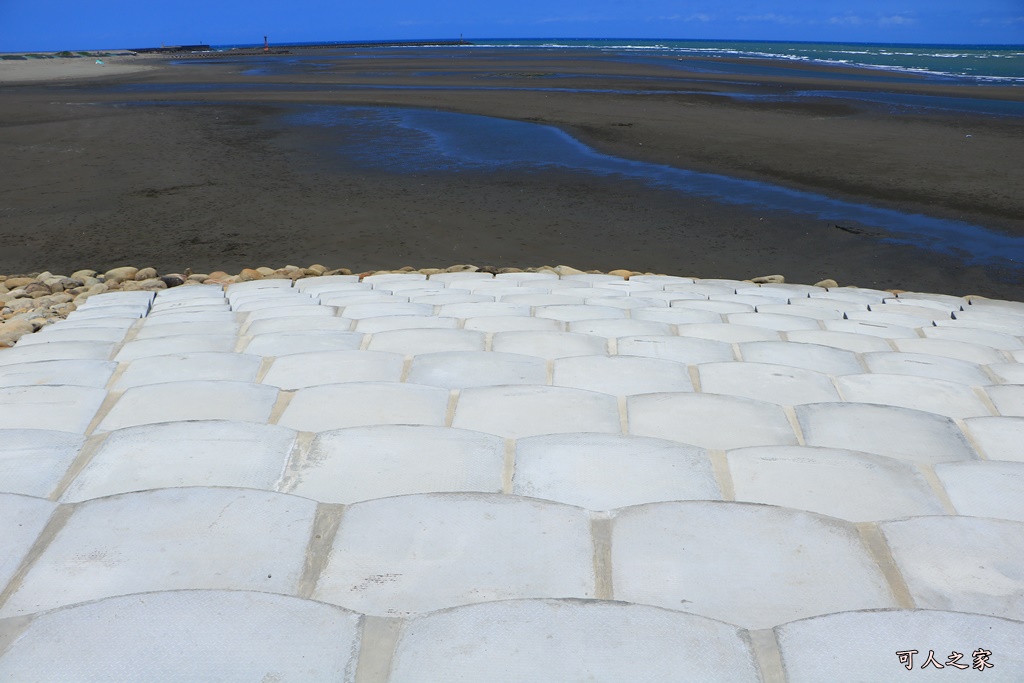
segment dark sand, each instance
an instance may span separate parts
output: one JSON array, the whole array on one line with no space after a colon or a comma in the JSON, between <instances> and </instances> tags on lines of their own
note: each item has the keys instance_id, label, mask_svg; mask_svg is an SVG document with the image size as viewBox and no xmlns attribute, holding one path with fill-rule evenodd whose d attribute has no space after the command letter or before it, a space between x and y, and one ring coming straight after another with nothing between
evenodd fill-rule
<instances>
[{"instance_id":1,"label":"dark sand","mask_svg":"<svg viewBox=\"0 0 1024 683\"><path fill-rule=\"evenodd\" d=\"M348 60L284 75L241 75L256 63L183 64L102 80L0 87L0 273L99 269L128 264L171 272L319 263L356 270L472 264L520 267L564 263L583 269L623 268L694 276L743 278L779 272L795 283L831 277L843 284L1024 299L1024 273L962 263L921 248L883 244L878 233L852 234L819 220L732 206L630 182L557 171L402 175L361 170L338 162L314 129L290 129L279 124L282 108L298 102L423 107L553 124L606 154L759 180L891 208L966 221L1016 236L1024 236L1024 132L1021 119L944 113L892 115L887 107L847 100L822 102L736 101L715 92L771 93L793 89L848 89L1022 100L1024 88L955 86L911 78L892 84L879 82L877 72L817 68L769 78L691 73L675 59L626 62L596 55L462 49L389 52L378 58ZM110 90L112 84L267 83L265 88L176 92ZM411 85L443 85L470 89L414 90L398 88L280 91L272 83ZM656 95L483 90L487 88L586 88L667 91ZM203 106L112 106L155 100L216 103Z\"/></svg>"}]
</instances>

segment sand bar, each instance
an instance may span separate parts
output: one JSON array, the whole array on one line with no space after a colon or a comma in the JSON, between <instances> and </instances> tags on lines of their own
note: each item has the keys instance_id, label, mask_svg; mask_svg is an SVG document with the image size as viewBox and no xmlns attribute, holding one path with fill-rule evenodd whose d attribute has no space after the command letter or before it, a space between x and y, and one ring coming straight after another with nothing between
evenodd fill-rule
<instances>
[{"instance_id":1,"label":"sand bar","mask_svg":"<svg viewBox=\"0 0 1024 683\"><path fill-rule=\"evenodd\" d=\"M149 70L155 67L154 59L148 57L115 55L117 56L67 58L37 58L24 60L0 60L0 85L31 82L62 81L108 77ZM98 59L104 64L97 64Z\"/></svg>"}]
</instances>

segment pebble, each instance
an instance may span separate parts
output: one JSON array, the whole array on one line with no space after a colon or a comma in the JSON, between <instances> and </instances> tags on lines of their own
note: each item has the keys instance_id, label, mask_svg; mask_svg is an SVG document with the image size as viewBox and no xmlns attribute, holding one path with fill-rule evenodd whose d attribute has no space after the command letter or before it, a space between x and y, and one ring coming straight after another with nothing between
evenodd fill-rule
<instances>
[{"instance_id":1,"label":"pebble","mask_svg":"<svg viewBox=\"0 0 1024 683\"><path fill-rule=\"evenodd\" d=\"M785 283L785 276L776 274L774 275L769 275L752 278L751 282L758 284L781 284Z\"/></svg>"},{"instance_id":2,"label":"pebble","mask_svg":"<svg viewBox=\"0 0 1024 683\"><path fill-rule=\"evenodd\" d=\"M329 269L320 263L305 268L289 264L276 270L265 266L244 269L236 276L223 271L214 271L208 274L194 273L188 268L182 273L160 274L155 268L117 267L100 274L92 269L77 270L69 276L49 272L0 275L0 348L12 345L21 337L65 317L92 296L111 291L156 291L174 287L201 284L227 285L237 282L275 278L295 280L310 277L341 275L352 276L353 270L346 268ZM605 272L597 270L580 270L567 265L533 267L524 269L514 267L478 266L471 264L458 264L446 267L417 269L408 265L392 270L370 270L358 273L360 278L375 274L392 273L418 273L430 276L443 273L476 272L494 274L519 273L552 273L560 276ZM750 279L756 283L785 283L783 275L768 275ZM617 268L607 273L626 279L634 275L651 274ZM831 288L838 287L835 280L826 279L818 282L816 286Z\"/></svg>"},{"instance_id":3,"label":"pebble","mask_svg":"<svg viewBox=\"0 0 1024 683\"><path fill-rule=\"evenodd\" d=\"M22 320L9 320L0 323L0 346L8 347L13 345L20 337L26 334L34 332L34 328L29 322Z\"/></svg>"},{"instance_id":4,"label":"pebble","mask_svg":"<svg viewBox=\"0 0 1024 683\"><path fill-rule=\"evenodd\" d=\"M105 281L115 280L120 281L134 279L139 270L138 268L127 266L107 270L104 275Z\"/></svg>"},{"instance_id":5,"label":"pebble","mask_svg":"<svg viewBox=\"0 0 1024 683\"><path fill-rule=\"evenodd\" d=\"M558 265L553 270L560 276L584 274L584 271L579 270L575 268L565 265Z\"/></svg>"}]
</instances>

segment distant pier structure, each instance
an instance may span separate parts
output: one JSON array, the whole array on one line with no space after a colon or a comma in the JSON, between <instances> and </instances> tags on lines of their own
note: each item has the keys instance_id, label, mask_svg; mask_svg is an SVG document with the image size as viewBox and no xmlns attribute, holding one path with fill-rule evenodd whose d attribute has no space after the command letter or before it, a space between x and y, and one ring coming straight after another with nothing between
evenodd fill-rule
<instances>
[{"instance_id":1,"label":"distant pier structure","mask_svg":"<svg viewBox=\"0 0 1024 683\"><path fill-rule=\"evenodd\" d=\"M286 44L270 47L268 37L264 36L263 46L236 47L228 49L215 50L209 45L185 45L142 48L133 48L132 52L143 54L165 54L180 58L192 57L197 58L252 56L268 54L275 55L291 54L304 51L383 48L391 47L400 48L472 46L471 42L464 40L460 34L459 40L387 41L378 41L312 44Z\"/></svg>"},{"instance_id":2,"label":"distant pier structure","mask_svg":"<svg viewBox=\"0 0 1024 683\"><path fill-rule=\"evenodd\" d=\"M197 52L208 52L212 50L211 45L201 44L189 45L168 46L141 48L131 48L130 51L140 54L159 54L164 53L171 54Z\"/></svg>"}]
</instances>

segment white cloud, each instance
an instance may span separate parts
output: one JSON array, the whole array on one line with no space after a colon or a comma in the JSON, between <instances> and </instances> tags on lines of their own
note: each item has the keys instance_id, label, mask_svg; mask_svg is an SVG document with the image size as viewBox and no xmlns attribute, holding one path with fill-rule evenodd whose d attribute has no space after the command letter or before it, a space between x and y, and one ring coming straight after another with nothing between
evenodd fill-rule
<instances>
[{"instance_id":1,"label":"white cloud","mask_svg":"<svg viewBox=\"0 0 1024 683\"><path fill-rule=\"evenodd\" d=\"M917 20L913 18L902 15L893 15L886 17L882 17L877 20L880 26L908 25L915 24Z\"/></svg>"},{"instance_id":2,"label":"white cloud","mask_svg":"<svg viewBox=\"0 0 1024 683\"><path fill-rule=\"evenodd\" d=\"M715 17L711 15L703 13L697 13L686 16L680 14L676 14L664 16L648 17L646 21L662 21L685 22L691 23L696 22L705 23L713 21Z\"/></svg>"},{"instance_id":3,"label":"white cloud","mask_svg":"<svg viewBox=\"0 0 1024 683\"><path fill-rule=\"evenodd\" d=\"M846 14L839 16L833 16L828 19L828 23L834 25L856 26L869 25L876 25L882 27L911 25L917 23L917 19L906 15L893 15L868 18L851 14Z\"/></svg>"},{"instance_id":4,"label":"white cloud","mask_svg":"<svg viewBox=\"0 0 1024 683\"><path fill-rule=\"evenodd\" d=\"M803 23L801 19L791 16L772 13L757 15L743 15L736 17L736 21L747 22L759 22L785 24L794 24Z\"/></svg>"},{"instance_id":5,"label":"white cloud","mask_svg":"<svg viewBox=\"0 0 1024 683\"><path fill-rule=\"evenodd\" d=\"M592 16L578 15L574 16L548 17L535 20L530 23L537 24L570 23L584 23L609 21L609 17L598 17Z\"/></svg>"},{"instance_id":6,"label":"white cloud","mask_svg":"<svg viewBox=\"0 0 1024 683\"><path fill-rule=\"evenodd\" d=\"M829 19L829 23L835 25L853 25L855 26L860 25L865 22L861 17L854 15L844 15L842 16L834 16Z\"/></svg>"}]
</instances>

